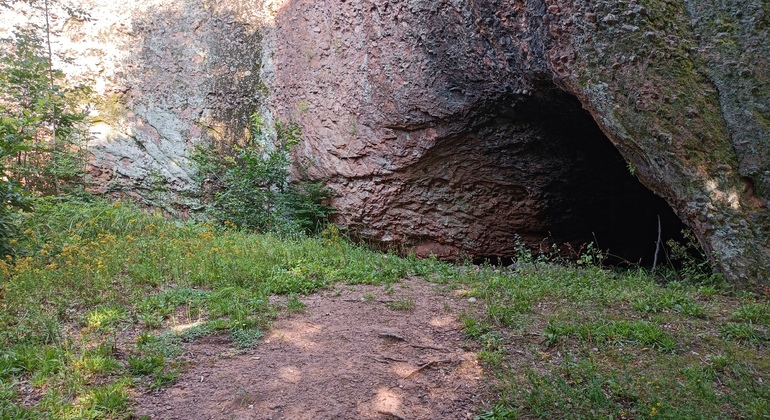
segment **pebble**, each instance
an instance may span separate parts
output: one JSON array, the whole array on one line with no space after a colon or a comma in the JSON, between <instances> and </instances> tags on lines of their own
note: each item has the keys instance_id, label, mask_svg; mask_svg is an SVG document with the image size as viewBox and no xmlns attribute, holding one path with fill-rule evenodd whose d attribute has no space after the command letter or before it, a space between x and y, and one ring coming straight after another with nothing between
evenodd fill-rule
<instances>
[{"instance_id":1,"label":"pebble","mask_svg":"<svg viewBox=\"0 0 770 420\"><path fill-rule=\"evenodd\" d=\"M610 13L602 19L602 22L609 25L613 25L619 22L619 21L618 17L611 13Z\"/></svg>"}]
</instances>

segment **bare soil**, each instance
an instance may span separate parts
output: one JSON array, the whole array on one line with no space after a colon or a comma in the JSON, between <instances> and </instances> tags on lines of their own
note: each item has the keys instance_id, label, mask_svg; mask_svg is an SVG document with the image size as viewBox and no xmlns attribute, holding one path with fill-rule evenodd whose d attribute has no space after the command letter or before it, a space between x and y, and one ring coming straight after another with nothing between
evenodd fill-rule
<instances>
[{"instance_id":1,"label":"bare soil","mask_svg":"<svg viewBox=\"0 0 770 420\"><path fill-rule=\"evenodd\" d=\"M235 352L226 335L199 339L187 347L191 366L174 386L158 392L149 391L137 397L136 417L145 415L154 419L472 419L484 392L482 371L468 342L463 337L457 314L472 304L455 292L442 290L436 285L415 278L393 285L391 294L384 286L346 285L303 298L307 310L277 319L273 328L255 349L240 353Z\"/></svg>"}]
</instances>

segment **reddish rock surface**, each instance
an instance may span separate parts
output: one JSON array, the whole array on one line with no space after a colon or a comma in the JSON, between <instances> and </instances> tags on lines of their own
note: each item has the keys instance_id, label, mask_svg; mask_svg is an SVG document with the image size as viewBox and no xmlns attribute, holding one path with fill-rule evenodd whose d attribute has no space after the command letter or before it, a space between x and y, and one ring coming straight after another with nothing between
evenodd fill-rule
<instances>
[{"instance_id":1,"label":"reddish rock surface","mask_svg":"<svg viewBox=\"0 0 770 420\"><path fill-rule=\"evenodd\" d=\"M334 191L339 224L369 243L448 258L513 255L518 238L533 246L546 246L554 241L578 245L592 240L626 260L651 262L657 236L657 217L661 215L664 238L675 237L685 222L729 279L739 285L770 285L770 12L767 1L731 0L342 0L336 1L284 0L220 3L204 0L117 2L89 0L80 5L91 12L92 20L69 20L63 11L53 21L55 50L73 59L66 72L92 84L101 98L94 104L93 171L104 191L139 195L146 203L183 215L202 209L192 156L195 144L231 144L244 140L250 113L259 108L266 120L276 117L301 123L305 139L294 153L311 178L325 181ZM0 32L7 35L18 18L9 12L0 16Z\"/></svg>"},{"instance_id":2,"label":"reddish rock surface","mask_svg":"<svg viewBox=\"0 0 770 420\"><path fill-rule=\"evenodd\" d=\"M351 0L335 2L287 0L276 10L274 26L268 33L263 78L271 93L270 106L276 116L301 123L305 139L294 156L305 165L311 178L324 180L335 191L340 223L362 239L385 246L413 248L420 254L434 253L442 257L512 255L518 234L530 245L552 240L578 243L596 238L599 245L629 256L649 258L654 250L658 214L668 235L679 229L674 213L692 228L711 257L733 283L770 284L770 219L767 206L770 178L768 28L770 9L744 1L712 2L648 0L614 2L573 0L375 1Z\"/></svg>"}]
</instances>

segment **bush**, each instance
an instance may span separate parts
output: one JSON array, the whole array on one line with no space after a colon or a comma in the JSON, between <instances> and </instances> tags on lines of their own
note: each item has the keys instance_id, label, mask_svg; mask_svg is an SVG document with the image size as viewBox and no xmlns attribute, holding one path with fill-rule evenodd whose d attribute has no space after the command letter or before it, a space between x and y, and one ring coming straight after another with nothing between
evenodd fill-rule
<instances>
[{"instance_id":1,"label":"bush","mask_svg":"<svg viewBox=\"0 0 770 420\"><path fill-rule=\"evenodd\" d=\"M666 242L670 249L672 262L680 267L679 270L675 270L680 280L694 284L707 285L713 285L722 288L727 288L728 286L722 274L717 272L698 241L690 230L683 230L682 235L684 240L683 244L673 240Z\"/></svg>"},{"instance_id":2,"label":"bush","mask_svg":"<svg viewBox=\"0 0 770 420\"><path fill-rule=\"evenodd\" d=\"M244 146L236 145L228 152L217 150L213 147L199 149L193 157L198 166L198 175L205 191L209 191L210 215L222 224L233 224L241 228L263 232L291 233L298 232L312 234L323 228L328 222L328 217L334 209L325 202L331 197L330 191L320 183L302 181L290 182L290 149L299 142L301 134L299 126L295 123L277 122L271 131L265 131L260 115L256 113L252 115L252 128L251 137Z\"/></svg>"}]
</instances>

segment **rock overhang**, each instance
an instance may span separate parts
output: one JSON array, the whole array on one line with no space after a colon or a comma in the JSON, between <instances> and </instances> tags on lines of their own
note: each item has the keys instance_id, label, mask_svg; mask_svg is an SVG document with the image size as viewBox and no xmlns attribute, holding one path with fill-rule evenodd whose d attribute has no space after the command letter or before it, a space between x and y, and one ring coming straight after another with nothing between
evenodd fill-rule
<instances>
[{"instance_id":1,"label":"rock overhang","mask_svg":"<svg viewBox=\"0 0 770 420\"><path fill-rule=\"evenodd\" d=\"M418 252L433 252L446 258L462 254L497 255L509 251L510 238L517 234L531 241L558 236L568 241L602 230L626 243L644 235L640 242L654 250L658 213L671 231L679 228L674 214L693 230L714 262L736 284L768 282L768 219L761 171L740 169L766 152L766 148L747 159L744 145L737 154L725 109L718 75L706 75L709 64L720 57L698 53L695 17L703 11L688 2L647 0L620 2L554 1L394 1L321 3L298 0L286 2L278 12L270 44L275 54L267 78L277 117L296 120L303 126L305 140L294 157L312 166L309 175L324 180L337 194L338 221L362 238L389 246L415 246ZM718 164L731 170L714 172Z\"/></svg>"}]
</instances>

